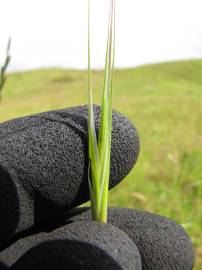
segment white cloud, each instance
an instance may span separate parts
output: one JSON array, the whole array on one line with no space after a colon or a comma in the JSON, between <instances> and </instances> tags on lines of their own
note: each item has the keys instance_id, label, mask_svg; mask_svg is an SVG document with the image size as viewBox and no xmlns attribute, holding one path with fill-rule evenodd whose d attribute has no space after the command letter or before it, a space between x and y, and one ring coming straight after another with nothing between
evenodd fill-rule
<instances>
[{"instance_id":1,"label":"white cloud","mask_svg":"<svg viewBox=\"0 0 202 270\"><path fill-rule=\"evenodd\" d=\"M2 60L8 34L12 36L12 59L10 70L17 70L51 66L57 66L81 68L86 68L87 64L87 0L0 0L1 4L0 19L0 56ZM201 15L202 5L202 0L116 0L117 8L117 29L116 52L116 66L120 67L135 66L140 64L177 59L196 58L202 56L202 19ZM92 56L93 66L98 68L103 67L105 54L107 24L109 0L91 0L92 4Z\"/></svg>"}]
</instances>

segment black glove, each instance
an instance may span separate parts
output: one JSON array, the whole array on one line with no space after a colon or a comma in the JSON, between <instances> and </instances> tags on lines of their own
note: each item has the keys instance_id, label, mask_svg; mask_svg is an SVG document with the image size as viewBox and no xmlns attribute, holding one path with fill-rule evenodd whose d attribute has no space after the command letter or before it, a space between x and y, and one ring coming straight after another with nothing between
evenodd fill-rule
<instances>
[{"instance_id":1,"label":"black glove","mask_svg":"<svg viewBox=\"0 0 202 270\"><path fill-rule=\"evenodd\" d=\"M90 211L83 208L72 209L89 199L87 173L88 175L87 128L87 106L82 106L68 109L43 113L6 122L0 125L0 213L2 218L0 224L0 269L50 269L143 269L165 269L188 270L192 269L194 258L192 245L187 235L181 226L166 218L130 209L109 209L108 224L100 224L92 222ZM111 167L110 176L110 187L114 186L122 180L132 168L137 159L139 151L139 139L136 130L130 122L118 112L113 112L113 119ZM98 133L100 111L99 107L95 106L96 129Z\"/></svg>"},{"instance_id":2,"label":"black glove","mask_svg":"<svg viewBox=\"0 0 202 270\"><path fill-rule=\"evenodd\" d=\"M1 140L0 147L0 214L2 218L0 224L0 249L5 242L5 244L17 233L28 229L38 224L50 222L62 214L64 210L71 209L89 200L88 189L88 155L87 142L88 138L87 131L87 106L81 106L63 110L53 111L17 119L6 122L0 125L0 136ZM112 146L110 188L114 186L124 178L132 168L137 158L139 151L139 139L136 130L130 122L118 112L113 112ZM96 125L97 133L100 113L99 107L95 106Z\"/></svg>"},{"instance_id":3,"label":"black glove","mask_svg":"<svg viewBox=\"0 0 202 270\"><path fill-rule=\"evenodd\" d=\"M23 234L9 247L0 253L0 261L9 267L14 270L27 269L33 270L52 269L71 269L75 270L84 269L102 269L111 270L115 269L140 270L158 270L163 269L191 270L194 263L194 254L192 245L188 236L182 227L170 219L160 216L142 211L132 209L116 208L109 208L108 217L108 224L101 224L92 222L90 209L86 208L77 208L67 212L66 217L49 225L37 227ZM7 268L0 268L2 270Z\"/></svg>"}]
</instances>

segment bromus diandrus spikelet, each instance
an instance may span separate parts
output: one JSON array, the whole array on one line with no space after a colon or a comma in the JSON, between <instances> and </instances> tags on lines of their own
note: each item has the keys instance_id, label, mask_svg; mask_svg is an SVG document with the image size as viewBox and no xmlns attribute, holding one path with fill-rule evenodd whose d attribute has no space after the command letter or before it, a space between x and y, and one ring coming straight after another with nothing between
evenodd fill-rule
<instances>
[{"instance_id":1,"label":"bromus diandrus spikelet","mask_svg":"<svg viewBox=\"0 0 202 270\"><path fill-rule=\"evenodd\" d=\"M0 91L1 91L4 85L5 81L5 73L10 61L10 53L11 39L9 38L6 51L6 55L4 63L2 66L1 68L0 66Z\"/></svg>"},{"instance_id":2,"label":"bromus diandrus spikelet","mask_svg":"<svg viewBox=\"0 0 202 270\"><path fill-rule=\"evenodd\" d=\"M88 0L88 140L89 162L89 188L91 203L92 216L93 220L105 223L107 220L108 192L110 171L111 136L112 130L112 95L113 85L114 67L115 45L115 0L110 0L110 6L108 30L107 47L106 52L105 69L104 84L102 96L101 115L98 141L96 136L95 127L93 105L92 74L91 69L90 46L90 0Z\"/></svg>"}]
</instances>

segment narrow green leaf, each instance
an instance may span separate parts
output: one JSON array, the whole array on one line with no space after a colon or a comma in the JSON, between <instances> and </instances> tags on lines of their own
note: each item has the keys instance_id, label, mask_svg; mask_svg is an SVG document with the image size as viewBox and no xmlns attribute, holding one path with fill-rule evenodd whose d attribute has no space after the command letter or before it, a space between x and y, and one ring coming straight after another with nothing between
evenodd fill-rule
<instances>
[{"instance_id":1,"label":"narrow green leaf","mask_svg":"<svg viewBox=\"0 0 202 270\"><path fill-rule=\"evenodd\" d=\"M90 49L90 0L88 0L88 124L89 144L89 148L88 146L89 152L89 157L91 168L92 180L91 182L92 186L92 190L94 193L94 197L96 201L97 201L99 194L99 178L98 163L99 165L98 154L97 141L95 129L94 115L93 106L92 82L91 66Z\"/></svg>"},{"instance_id":2,"label":"narrow green leaf","mask_svg":"<svg viewBox=\"0 0 202 270\"><path fill-rule=\"evenodd\" d=\"M107 145L108 149L107 156L103 159L105 160L103 164L104 168L102 166L102 170L105 169L105 174L102 180L104 188L102 193L102 197L100 213L100 219L104 222L108 221L107 220L107 215L108 193L109 180L110 172L110 163L111 147L111 143L112 121L112 99L113 83L114 63L115 33L115 2L112 0L111 3L111 10L109 38L109 50L108 54L109 60L108 58L109 70L107 76L108 77L106 88L108 102L107 107L108 105L108 113L107 118L102 121L107 124Z\"/></svg>"},{"instance_id":3,"label":"narrow green leaf","mask_svg":"<svg viewBox=\"0 0 202 270\"><path fill-rule=\"evenodd\" d=\"M98 218L98 211L96 200L94 195L93 188L91 184L90 173L90 163L89 161L88 174L88 181L89 187L90 199L92 203L91 205L92 209L92 218L95 220L99 219Z\"/></svg>"},{"instance_id":4,"label":"narrow green leaf","mask_svg":"<svg viewBox=\"0 0 202 270\"><path fill-rule=\"evenodd\" d=\"M93 106L92 81L90 51L90 0L88 2L88 125L89 147L89 155L91 174L91 179L89 179L89 189L91 200L92 215L95 220L102 222L107 222L108 189L109 185L110 167L111 145L112 119L112 98L114 65L115 43L115 0L111 0L110 4L109 21L107 43L105 65L104 87L103 88L101 112L98 143L96 137L94 117Z\"/></svg>"},{"instance_id":5,"label":"narrow green leaf","mask_svg":"<svg viewBox=\"0 0 202 270\"><path fill-rule=\"evenodd\" d=\"M3 65L0 69L0 91L1 91L5 83L5 73L8 66L10 62L11 57L10 56L10 50L11 42L11 38L9 38L7 46L5 60Z\"/></svg>"}]
</instances>

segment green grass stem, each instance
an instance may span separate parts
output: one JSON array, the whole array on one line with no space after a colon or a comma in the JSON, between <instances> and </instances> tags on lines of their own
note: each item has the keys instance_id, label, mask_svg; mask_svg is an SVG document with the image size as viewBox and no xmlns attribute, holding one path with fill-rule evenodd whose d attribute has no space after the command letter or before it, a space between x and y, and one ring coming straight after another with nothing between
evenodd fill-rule
<instances>
[{"instance_id":1,"label":"green grass stem","mask_svg":"<svg viewBox=\"0 0 202 270\"><path fill-rule=\"evenodd\" d=\"M5 60L2 66L1 68L0 66L0 91L1 91L5 83L5 73L8 66L10 62L10 53L11 39L9 38L6 51L6 55Z\"/></svg>"},{"instance_id":2,"label":"green grass stem","mask_svg":"<svg viewBox=\"0 0 202 270\"><path fill-rule=\"evenodd\" d=\"M110 167L111 140L112 124L112 96L113 86L114 66L115 44L115 1L111 0L110 6L108 30L107 47L106 52L105 69L104 84L102 98L101 115L98 142L96 137L93 106L93 101L92 78L91 70L90 47L90 0L88 2L88 111L89 113L88 118L89 150L89 172L91 177L89 177L89 187L91 202L92 216L94 220L102 222L107 222L108 189L109 185Z\"/></svg>"}]
</instances>

